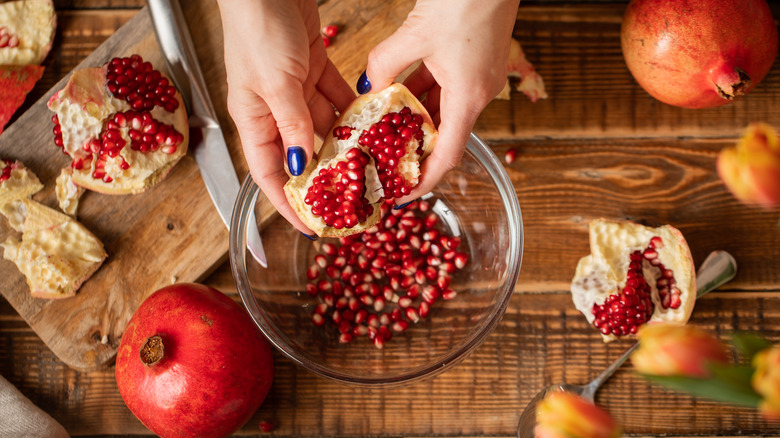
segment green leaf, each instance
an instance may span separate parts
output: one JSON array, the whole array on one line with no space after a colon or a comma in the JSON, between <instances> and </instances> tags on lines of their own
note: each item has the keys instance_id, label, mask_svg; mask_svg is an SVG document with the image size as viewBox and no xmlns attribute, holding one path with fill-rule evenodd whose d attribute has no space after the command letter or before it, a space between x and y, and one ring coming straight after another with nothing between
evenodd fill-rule
<instances>
[{"instance_id":1,"label":"green leaf","mask_svg":"<svg viewBox=\"0 0 780 438\"><path fill-rule=\"evenodd\" d=\"M643 375L646 379L672 389L722 402L757 408L761 398L752 388L750 384L750 378L753 368L744 366L718 366L713 368L713 376L701 379L684 376L667 376Z\"/></svg>"},{"instance_id":2,"label":"green leaf","mask_svg":"<svg viewBox=\"0 0 780 438\"><path fill-rule=\"evenodd\" d=\"M760 335L755 333L740 332L732 334L731 342L740 354L752 361L752 358L759 352L772 346L771 342L770 342Z\"/></svg>"}]
</instances>

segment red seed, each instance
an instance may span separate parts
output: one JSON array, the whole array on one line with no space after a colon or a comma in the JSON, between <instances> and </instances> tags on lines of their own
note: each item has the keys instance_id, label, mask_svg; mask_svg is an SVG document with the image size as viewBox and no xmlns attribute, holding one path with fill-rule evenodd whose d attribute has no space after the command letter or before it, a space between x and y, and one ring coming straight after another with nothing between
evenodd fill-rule
<instances>
[{"instance_id":1,"label":"red seed","mask_svg":"<svg viewBox=\"0 0 780 438\"><path fill-rule=\"evenodd\" d=\"M334 25L327 25L322 28L322 34L329 38L333 38L338 34L339 30L338 26Z\"/></svg>"}]
</instances>

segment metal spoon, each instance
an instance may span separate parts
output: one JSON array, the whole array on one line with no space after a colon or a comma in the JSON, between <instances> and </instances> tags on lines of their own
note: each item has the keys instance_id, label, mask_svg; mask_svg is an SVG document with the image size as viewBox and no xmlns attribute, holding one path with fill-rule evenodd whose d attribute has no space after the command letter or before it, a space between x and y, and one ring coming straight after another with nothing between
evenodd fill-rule
<instances>
[{"instance_id":1,"label":"metal spoon","mask_svg":"<svg viewBox=\"0 0 780 438\"><path fill-rule=\"evenodd\" d=\"M532 438L536 420L536 407L549 391L562 390L576 393L593 402L595 398L595 394L602 384L609 379L612 375L630 356L639 345L635 343L591 382L585 385L573 385L564 383L551 385L539 392L529 403L522 414L517 427L517 438ZM697 273L697 281L698 285L697 298L715 289L731 280L736 274L736 260L727 251L712 251L701 265Z\"/></svg>"}]
</instances>

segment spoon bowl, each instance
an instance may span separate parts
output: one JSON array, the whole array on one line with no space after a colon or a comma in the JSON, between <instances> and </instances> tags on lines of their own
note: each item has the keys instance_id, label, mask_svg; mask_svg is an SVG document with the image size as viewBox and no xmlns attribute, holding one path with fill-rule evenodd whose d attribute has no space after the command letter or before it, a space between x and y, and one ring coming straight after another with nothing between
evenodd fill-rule
<instances>
[{"instance_id":1,"label":"spoon bowl","mask_svg":"<svg viewBox=\"0 0 780 438\"><path fill-rule=\"evenodd\" d=\"M595 394L602 384L608 380L616 370L622 366L625 362L638 347L640 343L635 343L591 382L585 385L575 385L564 383L554 384L545 388L532 398L521 415L517 428L517 438L532 438L536 420L536 408L540 401L551 391L568 391L579 395L594 403ZM700 267L697 273L698 288L697 293L698 298L730 281L736 274L736 261L728 252L719 250L711 252Z\"/></svg>"}]
</instances>

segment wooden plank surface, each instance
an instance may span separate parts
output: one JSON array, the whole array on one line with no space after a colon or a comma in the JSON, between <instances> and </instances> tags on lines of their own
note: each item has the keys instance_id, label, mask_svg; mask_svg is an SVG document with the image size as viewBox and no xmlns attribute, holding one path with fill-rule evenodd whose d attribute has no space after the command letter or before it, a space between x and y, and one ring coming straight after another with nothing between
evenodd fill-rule
<instances>
[{"instance_id":1,"label":"wooden plank surface","mask_svg":"<svg viewBox=\"0 0 780 438\"><path fill-rule=\"evenodd\" d=\"M671 222L686 233L697 265L713 249L729 249L741 265L737 278L723 290L699 301L691 323L726 334L734 330L757 330L780 342L780 274L778 212L766 212L738 205L713 173L716 154L751 120L778 121L780 86L777 63L763 85L742 101L721 109L700 111L680 110L652 101L629 76L619 52L619 18L626 3L593 2L573 4L554 0L521 3L515 33L546 82L550 98L533 104L517 93L508 102L493 102L481 116L475 130L489 141L500 158L509 147L518 150L518 159L507 167L523 211L526 253L515 294L499 327L471 357L434 379L390 390L350 389L314 376L275 352L276 378L268 400L238 435L258 435L260 420L278 424L273 436L371 436L513 437L518 415L538 389L555 382L586 383L621 353L628 343L604 345L575 310L566 291L578 258L587 253L586 220L600 216L637 220L652 225ZM65 365L6 301L0 300L0 373L59 421L75 436L133 436L150 434L128 411L118 394L112 367L83 373ZM755 412L677 394L646 383L625 366L601 389L596 400L616 417L630 436L779 436L780 429L759 419ZM57 0L62 25L42 83L32 93L39 97L144 5L138 0ZM351 85L362 71L372 42L388 34L411 7L410 1L329 0L320 7L324 22L347 23L329 53ZM236 297L229 266L223 263L203 281ZM240 154L232 155L238 167L245 170Z\"/></svg>"}]
</instances>

